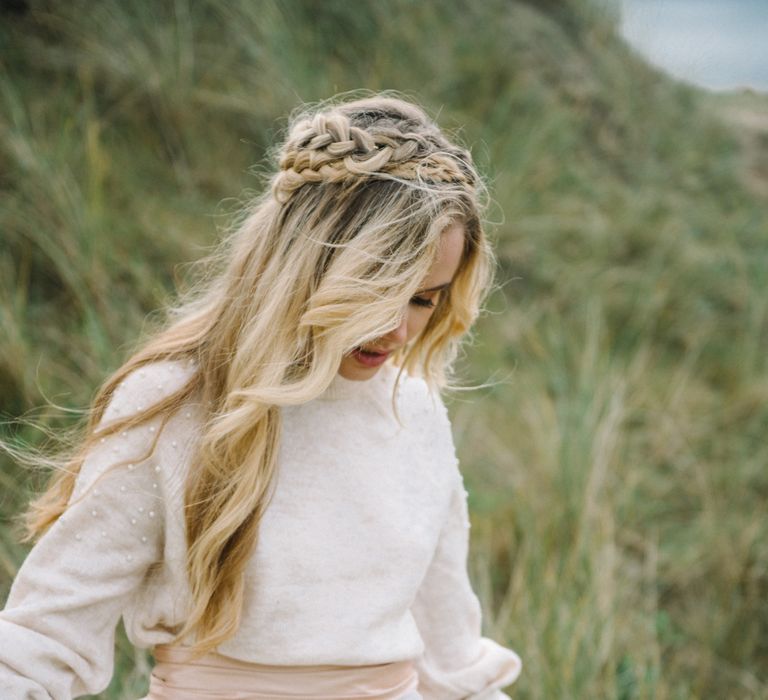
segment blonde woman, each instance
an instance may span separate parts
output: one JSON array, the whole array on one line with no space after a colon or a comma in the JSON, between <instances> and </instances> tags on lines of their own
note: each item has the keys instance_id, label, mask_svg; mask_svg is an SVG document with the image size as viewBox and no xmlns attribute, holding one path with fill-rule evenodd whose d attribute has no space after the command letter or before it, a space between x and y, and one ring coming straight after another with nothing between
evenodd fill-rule
<instances>
[{"instance_id":1,"label":"blonde woman","mask_svg":"<svg viewBox=\"0 0 768 700\"><path fill-rule=\"evenodd\" d=\"M31 504L27 517L29 538L38 540L17 575L0 622L0 696L6 700L65 698L103 691L112 676L114 632L121 614L131 642L155 654L148 699L255 698L501 699L521 669L519 656L481 635L481 612L467 575L468 505L439 388L446 386L458 345L472 324L490 283L492 259L481 225L481 183L468 152L453 144L416 104L387 96L324 104L293 117L270 183L223 245L208 276L169 313L167 322L99 389L80 448L59 466L46 493Z\"/></svg>"}]
</instances>

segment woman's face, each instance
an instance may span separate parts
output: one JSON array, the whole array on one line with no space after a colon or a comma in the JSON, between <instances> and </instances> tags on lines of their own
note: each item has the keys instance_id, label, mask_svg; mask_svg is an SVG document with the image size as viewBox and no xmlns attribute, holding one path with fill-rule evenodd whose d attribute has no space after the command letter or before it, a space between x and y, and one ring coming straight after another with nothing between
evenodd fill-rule
<instances>
[{"instance_id":1,"label":"woman's face","mask_svg":"<svg viewBox=\"0 0 768 700\"><path fill-rule=\"evenodd\" d=\"M427 324L444 289L449 286L459 267L464 249L465 229L461 222L455 222L447 227L442 234L437 256L428 274L422 281L417 292L404 309L400 325L378 339L344 356L339 368L339 374L346 379L357 380L367 380L374 376L393 351L398 349L417 337Z\"/></svg>"}]
</instances>

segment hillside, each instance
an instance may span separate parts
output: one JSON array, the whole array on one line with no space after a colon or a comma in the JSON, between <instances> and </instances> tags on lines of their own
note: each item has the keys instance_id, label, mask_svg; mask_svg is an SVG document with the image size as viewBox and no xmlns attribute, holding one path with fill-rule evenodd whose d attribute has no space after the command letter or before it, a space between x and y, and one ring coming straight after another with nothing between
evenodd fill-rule
<instances>
[{"instance_id":1,"label":"hillside","mask_svg":"<svg viewBox=\"0 0 768 700\"><path fill-rule=\"evenodd\" d=\"M743 162L743 171L747 186L759 198L764 199L768 198L768 94L745 90L730 93L714 94L708 97L712 107L732 129L739 141Z\"/></svg>"},{"instance_id":2,"label":"hillside","mask_svg":"<svg viewBox=\"0 0 768 700\"><path fill-rule=\"evenodd\" d=\"M201 257L269 166L268 149L296 105L353 89L396 89L417 97L471 147L492 188L489 224L499 259L498 287L460 366L467 382L497 382L493 387L455 396L450 409L473 510L473 578L484 606L489 634L519 651L525 665L515 700L566 698L759 698L768 696L768 469L768 385L765 350L768 340L768 161L762 96L726 103L667 79L623 45L607 4L588 0L415 2L390 0L373 3L297 0L159 3L75 0L69 3L35 2L0 17L0 411L6 420L26 415L55 432L77 417L40 406L83 407L108 371L118 366L187 274L184 264ZM5 592L24 553L9 528L38 479L6 460L0 463L0 591ZM120 640L117 675L105 698L140 697L148 659ZM38 430L8 425L5 433L38 443Z\"/></svg>"}]
</instances>

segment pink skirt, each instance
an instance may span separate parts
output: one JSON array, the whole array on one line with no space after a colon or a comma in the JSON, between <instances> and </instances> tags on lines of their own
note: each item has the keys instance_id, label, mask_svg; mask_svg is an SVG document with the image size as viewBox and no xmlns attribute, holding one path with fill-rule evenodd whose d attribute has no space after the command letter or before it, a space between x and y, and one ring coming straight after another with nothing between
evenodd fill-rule
<instances>
[{"instance_id":1,"label":"pink skirt","mask_svg":"<svg viewBox=\"0 0 768 700\"><path fill-rule=\"evenodd\" d=\"M412 661L405 661L365 666L310 665L304 666L281 666L250 663L213 653L191 660L189 652L182 647L160 645L154 648L156 663L151 675L149 694L141 700L284 700L289 698L311 700L422 700L417 690L418 678Z\"/></svg>"}]
</instances>

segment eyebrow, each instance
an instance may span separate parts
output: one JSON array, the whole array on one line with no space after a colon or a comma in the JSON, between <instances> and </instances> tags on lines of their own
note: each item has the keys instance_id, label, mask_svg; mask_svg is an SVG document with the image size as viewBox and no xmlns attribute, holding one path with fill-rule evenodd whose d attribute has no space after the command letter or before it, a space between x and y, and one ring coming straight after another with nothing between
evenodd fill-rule
<instances>
[{"instance_id":1,"label":"eyebrow","mask_svg":"<svg viewBox=\"0 0 768 700\"><path fill-rule=\"evenodd\" d=\"M450 286L451 282L446 282L446 283L433 287L427 289L423 289L416 292L416 294L429 293L427 292L439 291L446 288Z\"/></svg>"}]
</instances>

